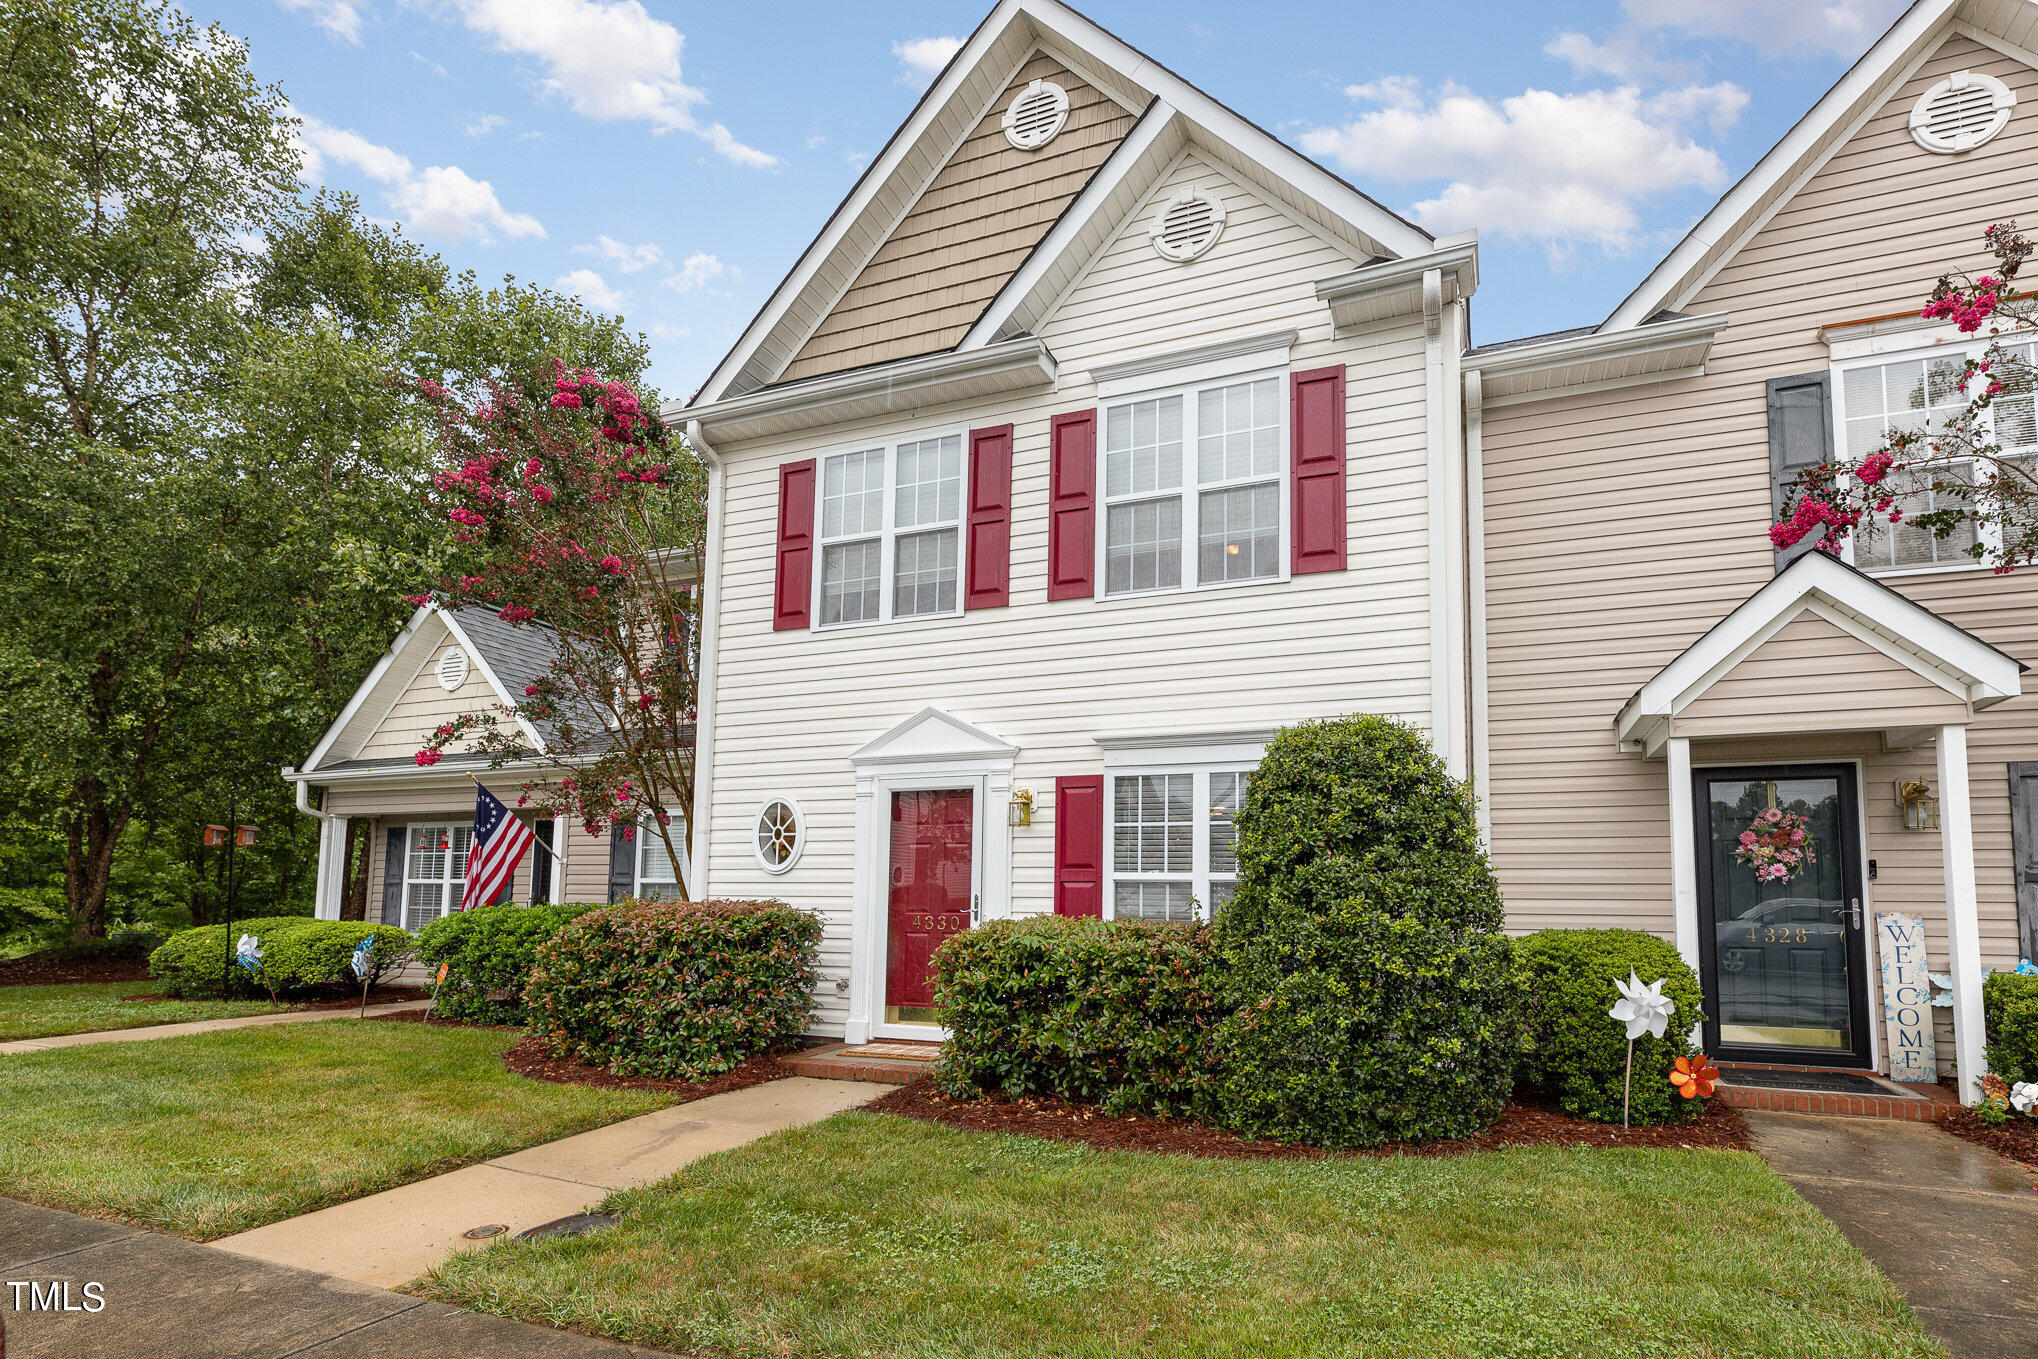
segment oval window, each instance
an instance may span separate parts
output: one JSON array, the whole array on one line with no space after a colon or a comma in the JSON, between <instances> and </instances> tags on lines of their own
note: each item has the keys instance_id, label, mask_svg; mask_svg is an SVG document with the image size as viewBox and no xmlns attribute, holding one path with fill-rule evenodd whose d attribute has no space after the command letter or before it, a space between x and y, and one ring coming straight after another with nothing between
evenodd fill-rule
<instances>
[{"instance_id":1,"label":"oval window","mask_svg":"<svg viewBox=\"0 0 2038 1359\"><path fill-rule=\"evenodd\" d=\"M755 852L761 866L769 873L781 874L791 869L798 859L804 843L803 821L797 804L788 799L776 798L767 801L760 807L755 824Z\"/></svg>"}]
</instances>

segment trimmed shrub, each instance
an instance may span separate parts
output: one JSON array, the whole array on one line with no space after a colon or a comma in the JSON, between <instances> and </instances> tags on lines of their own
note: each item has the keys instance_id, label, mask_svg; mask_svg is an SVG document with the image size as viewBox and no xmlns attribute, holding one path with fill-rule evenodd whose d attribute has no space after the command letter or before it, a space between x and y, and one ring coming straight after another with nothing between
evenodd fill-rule
<instances>
[{"instance_id":1,"label":"trimmed shrub","mask_svg":"<svg viewBox=\"0 0 2038 1359\"><path fill-rule=\"evenodd\" d=\"M149 955L149 972L167 994L179 996L217 996L222 994L222 974L229 976L229 995L260 996L272 985L278 995L303 993L330 983L355 983L349 968L353 948L371 929L377 936L378 980L400 967L410 954L411 935L393 926L370 926L355 922L319 921L299 916L238 919L230 926L213 925L180 931ZM263 950L267 985L237 965L229 966L229 957L243 934L254 934Z\"/></svg>"},{"instance_id":2,"label":"trimmed shrub","mask_svg":"<svg viewBox=\"0 0 2038 1359\"><path fill-rule=\"evenodd\" d=\"M437 990L436 1015L471 1023L520 1024L526 1016L523 994L540 945L553 938L566 923L595 908L590 904L547 904L526 906L504 903L450 914L425 925L417 935L416 957L434 970L444 963L447 977Z\"/></svg>"},{"instance_id":3,"label":"trimmed shrub","mask_svg":"<svg viewBox=\"0 0 2038 1359\"><path fill-rule=\"evenodd\" d=\"M1520 1039L1518 988L1498 890L1479 842L1473 797L1446 771L1422 734L1397 720L1365 716L1300 724L1278 733L1252 777L1237 822L1238 889L1214 925L1228 1014L1213 1033L1213 1118L1242 1135L1344 1147L1473 1135L1492 1124L1508 1094Z\"/></svg>"},{"instance_id":4,"label":"trimmed shrub","mask_svg":"<svg viewBox=\"0 0 2038 1359\"><path fill-rule=\"evenodd\" d=\"M1987 1064L1992 1073L2011 1083L2038 1081L2038 976L1998 973L1985 977L1983 985Z\"/></svg>"},{"instance_id":5,"label":"trimmed shrub","mask_svg":"<svg viewBox=\"0 0 2038 1359\"><path fill-rule=\"evenodd\" d=\"M1635 973L1644 984L1667 978L1664 994L1676 1005L1663 1038L1645 1034L1634 1045L1632 1121L1639 1125L1696 1119L1703 1101L1682 1099L1668 1079L1675 1058L1695 1053L1687 1035L1702 1018L1702 993L1696 975L1671 944L1646 933L1622 929L1552 930L1529 935L1517 943L1530 1037L1517 1072L1521 1083L1553 1095L1568 1114L1610 1123L1621 1121L1627 1045L1624 1025L1608 1013L1619 997L1616 983Z\"/></svg>"},{"instance_id":6,"label":"trimmed shrub","mask_svg":"<svg viewBox=\"0 0 2038 1359\"><path fill-rule=\"evenodd\" d=\"M1207 926L1044 917L993 922L950 939L938 950L936 999L949 1034L938 1070L938 1081L951 1094L1051 1095L1101 1106L1109 1112L1189 1113L1201 1102L1207 1084L1202 1053L1210 1029L1220 1016Z\"/></svg>"},{"instance_id":7,"label":"trimmed shrub","mask_svg":"<svg viewBox=\"0 0 2038 1359\"><path fill-rule=\"evenodd\" d=\"M538 949L525 993L530 1025L556 1055L599 1065L617 1074L695 1080L728 1071L749 1056L788 1044L802 1033L812 1009L815 955L822 928L817 918L780 902L628 900L578 916Z\"/></svg>"}]
</instances>

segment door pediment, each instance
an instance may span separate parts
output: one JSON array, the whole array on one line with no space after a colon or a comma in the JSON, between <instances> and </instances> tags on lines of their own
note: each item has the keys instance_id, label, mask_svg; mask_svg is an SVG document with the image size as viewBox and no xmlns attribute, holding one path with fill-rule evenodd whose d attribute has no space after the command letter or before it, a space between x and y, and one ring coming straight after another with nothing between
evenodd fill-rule
<instances>
[{"instance_id":1,"label":"door pediment","mask_svg":"<svg viewBox=\"0 0 2038 1359\"><path fill-rule=\"evenodd\" d=\"M850 756L851 764L859 769L904 765L978 761L1001 764L1009 768L1018 748L976 726L930 705L871 741Z\"/></svg>"}]
</instances>

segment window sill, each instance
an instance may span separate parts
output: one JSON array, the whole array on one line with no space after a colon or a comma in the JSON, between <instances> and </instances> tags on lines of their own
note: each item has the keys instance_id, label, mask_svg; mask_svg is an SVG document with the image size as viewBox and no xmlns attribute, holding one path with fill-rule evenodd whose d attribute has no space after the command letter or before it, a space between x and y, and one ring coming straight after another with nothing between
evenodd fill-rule
<instances>
[{"instance_id":1,"label":"window sill","mask_svg":"<svg viewBox=\"0 0 2038 1359\"><path fill-rule=\"evenodd\" d=\"M1108 592L1099 592L1095 597L1097 601L1105 603L1121 601L1173 597L1191 597L1202 594L1222 592L1246 588L1289 584L1292 576L1285 572L1276 576L1247 578L1182 586Z\"/></svg>"},{"instance_id":2,"label":"window sill","mask_svg":"<svg viewBox=\"0 0 2038 1359\"><path fill-rule=\"evenodd\" d=\"M1993 567L1970 561L1961 563L1941 564L1884 568L1860 567L1863 572L1875 579L1880 580L1972 574L1994 575Z\"/></svg>"}]
</instances>

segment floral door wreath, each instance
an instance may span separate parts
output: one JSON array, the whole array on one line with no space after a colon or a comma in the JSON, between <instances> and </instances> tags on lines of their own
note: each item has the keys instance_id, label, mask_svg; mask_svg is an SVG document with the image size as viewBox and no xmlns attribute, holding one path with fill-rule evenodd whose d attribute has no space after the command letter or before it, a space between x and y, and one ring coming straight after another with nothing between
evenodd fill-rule
<instances>
[{"instance_id":1,"label":"floral door wreath","mask_svg":"<svg viewBox=\"0 0 2038 1359\"><path fill-rule=\"evenodd\" d=\"M1758 882L1787 883L1816 861L1808 818L1802 814L1772 807L1757 814L1749 828L1741 833L1734 855L1735 860L1753 869Z\"/></svg>"}]
</instances>

